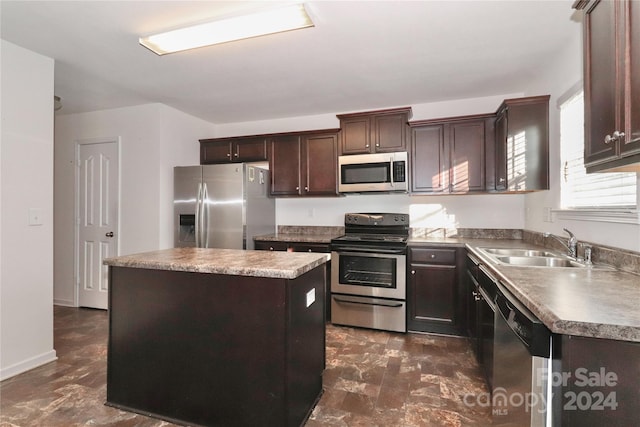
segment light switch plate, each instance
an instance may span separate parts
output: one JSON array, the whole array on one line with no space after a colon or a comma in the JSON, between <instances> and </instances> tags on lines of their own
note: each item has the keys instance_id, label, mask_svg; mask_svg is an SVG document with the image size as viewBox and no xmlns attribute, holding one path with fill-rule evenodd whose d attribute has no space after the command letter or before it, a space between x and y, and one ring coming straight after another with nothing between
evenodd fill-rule
<instances>
[{"instance_id":1,"label":"light switch plate","mask_svg":"<svg viewBox=\"0 0 640 427\"><path fill-rule=\"evenodd\" d=\"M35 226L44 224L43 223L43 210L40 208L29 208L28 215L29 219L28 220L28 224L31 226Z\"/></svg>"}]
</instances>

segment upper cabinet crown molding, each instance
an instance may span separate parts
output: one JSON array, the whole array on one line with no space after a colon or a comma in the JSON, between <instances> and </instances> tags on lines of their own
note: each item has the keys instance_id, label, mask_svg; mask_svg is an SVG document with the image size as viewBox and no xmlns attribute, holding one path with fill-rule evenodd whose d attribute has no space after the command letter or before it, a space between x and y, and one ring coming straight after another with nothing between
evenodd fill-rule
<instances>
[{"instance_id":1,"label":"upper cabinet crown molding","mask_svg":"<svg viewBox=\"0 0 640 427\"><path fill-rule=\"evenodd\" d=\"M340 121L341 135L341 154L361 154L387 152L406 151L408 135L408 122L412 114L411 107L398 108L363 112L336 115Z\"/></svg>"},{"instance_id":2,"label":"upper cabinet crown molding","mask_svg":"<svg viewBox=\"0 0 640 427\"><path fill-rule=\"evenodd\" d=\"M590 0L574 2L573 8L584 11L584 37L583 41L585 109L585 164L587 172L626 171L640 171L640 2L627 0L611 1Z\"/></svg>"}]
</instances>

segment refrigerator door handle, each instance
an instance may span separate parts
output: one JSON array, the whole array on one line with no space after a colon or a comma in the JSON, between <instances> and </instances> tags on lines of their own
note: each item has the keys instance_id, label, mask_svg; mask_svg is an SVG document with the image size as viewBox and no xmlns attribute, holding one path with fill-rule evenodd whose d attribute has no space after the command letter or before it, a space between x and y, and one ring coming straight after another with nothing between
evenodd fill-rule
<instances>
[{"instance_id":1,"label":"refrigerator door handle","mask_svg":"<svg viewBox=\"0 0 640 427\"><path fill-rule=\"evenodd\" d=\"M203 185L202 210L202 215L203 219L202 220L203 224L202 229L202 239L204 242L203 247L208 248L209 246L209 212L208 195L208 191L207 184L206 181Z\"/></svg>"},{"instance_id":2,"label":"refrigerator door handle","mask_svg":"<svg viewBox=\"0 0 640 427\"><path fill-rule=\"evenodd\" d=\"M198 187L196 200L195 219L195 247L201 247L201 234L202 226L200 222L201 220L202 193L202 184L198 182Z\"/></svg>"}]
</instances>

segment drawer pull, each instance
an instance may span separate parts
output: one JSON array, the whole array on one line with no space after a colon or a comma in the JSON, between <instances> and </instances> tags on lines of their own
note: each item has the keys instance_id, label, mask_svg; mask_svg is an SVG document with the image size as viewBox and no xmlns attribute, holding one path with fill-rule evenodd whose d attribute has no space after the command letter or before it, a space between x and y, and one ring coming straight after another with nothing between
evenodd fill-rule
<instances>
[{"instance_id":1,"label":"drawer pull","mask_svg":"<svg viewBox=\"0 0 640 427\"><path fill-rule=\"evenodd\" d=\"M403 303L385 302L372 302L356 301L334 297L334 300L337 302L351 304L378 306L394 308L399 308L403 306Z\"/></svg>"}]
</instances>

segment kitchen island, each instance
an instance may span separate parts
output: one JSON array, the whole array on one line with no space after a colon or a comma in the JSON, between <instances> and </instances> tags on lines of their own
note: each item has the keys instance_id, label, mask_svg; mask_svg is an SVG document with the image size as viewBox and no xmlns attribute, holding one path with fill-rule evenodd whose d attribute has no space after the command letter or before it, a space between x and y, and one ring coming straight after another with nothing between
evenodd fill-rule
<instances>
[{"instance_id":1,"label":"kitchen island","mask_svg":"<svg viewBox=\"0 0 640 427\"><path fill-rule=\"evenodd\" d=\"M303 424L322 392L322 376L325 360L324 294L326 285L325 268L326 256L321 254L190 248L178 248L106 259L105 264L109 266L109 334L107 376L107 405L183 424L210 426L297 426Z\"/></svg>"}]
</instances>

